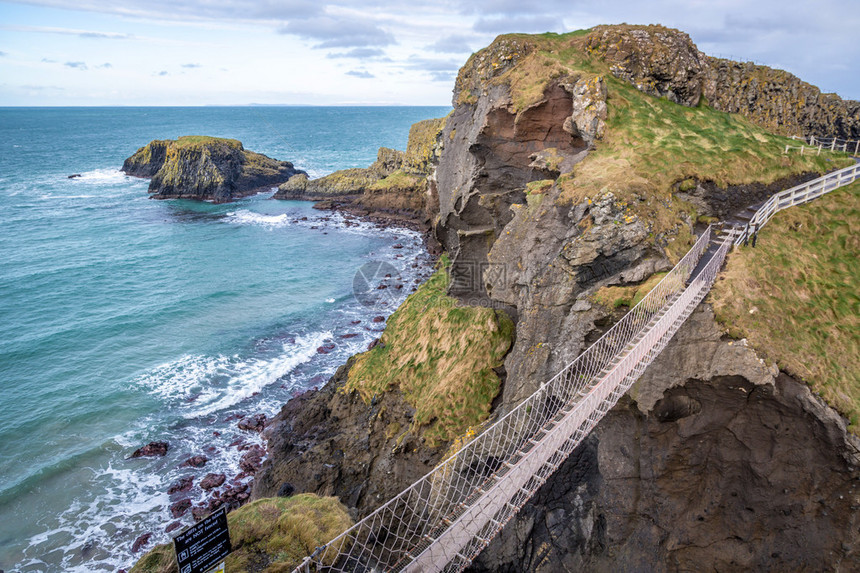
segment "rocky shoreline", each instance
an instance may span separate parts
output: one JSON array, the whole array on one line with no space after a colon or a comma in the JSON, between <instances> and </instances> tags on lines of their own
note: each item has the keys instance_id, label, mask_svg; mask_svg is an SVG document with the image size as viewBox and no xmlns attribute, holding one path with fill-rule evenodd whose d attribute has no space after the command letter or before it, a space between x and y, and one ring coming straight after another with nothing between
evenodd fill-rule
<instances>
[{"instance_id":1,"label":"rocky shoreline","mask_svg":"<svg viewBox=\"0 0 860 573\"><path fill-rule=\"evenodd\" d=\"M233 510L250 502L260 470L268 454L268 443L274 419L261 412L238 411L219 419L220 424L229 423L233 439L221 450L210 444L200 444L198 448L183 454L177 461L176 468L184 470L179 477L165 486L165 492L169 497L169 503L165 506L166 524L159 530L150 530L138 536L131 545L131 553L137 554L151 547L151 541L160 534L174 534L187 525L190 517L195 522L223 507ZM301 224L326 234L331 226L348 229L370 224L379 231L400 229L418 232L424 245L416 262L409 264L407 270L415 275L414 280L404 277L379 277L380 283L375 288L389 288L404 295L415 290L420 282L430 273L437 260L426 248L427 233L419 233L422 229L417 222L376 217L363 217L346 212L322 210L320 217L300 217L288 223ZM377 341L384 329L386 318L385 314L372 314L365 320L352 320L350 324L314 349L317 355L331 354L338 345L351 342L359 336L369 334ZM162 439L138 447L127 457L129 461L165 458L169 453L173 454L174 447L169 441ZM222 456L226 450L239 454L236 465L231 472L223 467L214 471L209 470L213 459ZM395 264L410 255L402 249L418 248L415 242L410 245L405 240L392 244L391 263ZM312 388L296 394L289 404L300 403L302 395L315 392L326 382L325 378L317 376L310 380ZM281 484L274 494L285 498L298 491L289 484ZM223 439L231 434L225 428L212 433L212 437ZM393 307L378 312L391 313Z\"/></svg>"}]
</instances>

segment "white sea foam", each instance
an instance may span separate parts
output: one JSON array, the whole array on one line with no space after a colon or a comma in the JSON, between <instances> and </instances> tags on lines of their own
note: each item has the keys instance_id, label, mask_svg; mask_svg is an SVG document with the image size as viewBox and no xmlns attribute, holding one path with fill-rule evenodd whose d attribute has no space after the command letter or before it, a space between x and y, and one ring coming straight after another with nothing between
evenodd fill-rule
<instances>
[{"instance_id":1,"label":"white sea foam","mask_svg":"<svg viewBox=\"0 0 860 573\"><path fill-rule=\"evenodd\" d=\"M74 178L73 181L85 182L90 184L95 183L100 184L107 183L124 182L128 177L126 174L119 170L115 169L97 169L95 170L81 173L79 177Z\"/></svg>"},{"instance_id":2,"label":"white sea foam","mask_svg":"<svg viewBox=\"0 0 860 573\"><path fill-rule=\"evenodd\" d=\"M314 356L318 347L333 336L329 331L297 337L294 344L283 344L283 353L271 358L242 359L237 356L185 356L176 361L161 365L138 379L134 384L148 387L150 391L171 405L182 404L185 418L197 418L223 410L240 402L274 382Z\"/></svg>"},{"instance_id":3,"label":"white sea foam","mask_svg":"<svg viewBox=\"0 0 860 573\"><path fill-rule=\"evenodd\" d=\"M59 199L63 200L72 199L85 199L97 197L94 195L85 195L87 194L79 195L62 195L44 194L39 197L42 199Z\"/></svg>"},{"instance_id":4,"label":"white sea foam","mask_svg":"<svg viewBox=\"0 0 860 573\"><path fill-rule=\"evenodd\" d=\"M100 489L104 488L105 493L85 502L76 497L65 511L57 515L57 519L50 528L27 539L26 559L20 564L22 570L32 571L57 567L56 562L50 565L40 559L57 540L65 539L61 570L73 572L85 572L116 569L110 564L134 562L134 557L130 550L131 538L127 543L117 544L116 534L130 527L159 531L161 527L160 512L153 513L153 508L166 508L171 499L164 491L164 484L160 475L136 469L116 467L109 462L106 468L94 471L90 486ZM82 553L88 547L95 552L93 561L82 557Z\"/></svg>"},{"instance_id":5,"label":"white sea foam","mask_svg":"<svg viewBox=\"0 0 860 573\"><path fill-rule=\"evenodd\" d=\"M284 227L291 224L287 214L275 215L266 215L257 213L243 209L235 212L228 212L224 220L229 223L243 225L257 225L272 228Z\"/></svg>"}]
</instances>

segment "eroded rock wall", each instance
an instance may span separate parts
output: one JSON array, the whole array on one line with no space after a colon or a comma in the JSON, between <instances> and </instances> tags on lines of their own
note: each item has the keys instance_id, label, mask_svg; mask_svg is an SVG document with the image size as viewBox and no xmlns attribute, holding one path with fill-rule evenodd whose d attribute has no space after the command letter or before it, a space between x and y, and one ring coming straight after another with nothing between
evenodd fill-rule
<instances>
[{"instance_id":1,"label":"eroded rock wall","mask_svg":"<svg viewBox=\"0 0 860 573\"><path fill-rule=\"evenodd\" d=\"M640 380L632 393L617 405L473 564L471 571L687 571L703 569L721 571L854 571L860 569L860 455L857 438L846 432L846 422L802 384L766 365L744 343L723 339L708 304L698 308Z\"/></svg>"},{"instance_id":2,"label":"eroded rock wall","mask_svg":"<svg viewBox=\"0 0 860 573\"><path fill-rule=\"evenodd\" d=\"M515 310L518 319L516 343L505 364L509 382L504 389L503 410L520 401L583 349L596 320L605 319L606 311L594 308L586 296L600 285L641 281L670 263L648 238L649 226L626 211L625 206L608 193L596 201L573 205L557 201L559 190L554 185L537 192L528 184L568 173L605 132L606 88L599 76L563 76L547 85L540 100L516 112L508 86L490 82L477 89L490 68L480 63L502 61L527 49L527 45L508 46L505 40L488 48L493 57L476 54L461 73L454 96L456 106L439 139L444 143L436 174L440 214L436 235L452 258L450 291L466 302L489 303ZM463 90L469 90L470 98L463 98Z\"/></svg>"}]
</instances>

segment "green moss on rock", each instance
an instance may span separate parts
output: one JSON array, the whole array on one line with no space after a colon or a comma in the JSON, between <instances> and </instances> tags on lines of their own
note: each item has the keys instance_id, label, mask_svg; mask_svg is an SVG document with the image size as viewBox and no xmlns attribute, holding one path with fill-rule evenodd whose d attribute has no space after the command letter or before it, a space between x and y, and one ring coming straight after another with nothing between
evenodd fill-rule
<instances>
[{"instance_id":1,"label":"green moss on rock","mask_svg":"<svg viewBox=\"0 0 860 573\"><path fill-rule=\"evenodd\" d=\"M262 572L271 573L292 571L309 554L353 525L345 507L335 497L320 497L313 494L300 494L285 498L269 498L259 499L227 514L233 551L226 559L226 570L234 572ZM155 547L142 557L131 569L131 573L178 573L173 544L164 544Z\"/></svg>"}]
</instances>

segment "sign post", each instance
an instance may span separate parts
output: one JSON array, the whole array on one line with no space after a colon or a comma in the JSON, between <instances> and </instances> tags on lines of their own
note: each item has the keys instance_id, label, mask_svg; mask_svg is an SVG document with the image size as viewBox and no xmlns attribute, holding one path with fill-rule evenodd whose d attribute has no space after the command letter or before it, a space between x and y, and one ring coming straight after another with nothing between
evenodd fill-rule
<instances>
[{"instance_id":1,"label":"sign post","mask_svg":"<svg viewBox=\"0 0 860 573\"><path fill-rule=\"evenodd\" d=\"M231 547L225 508L211 515L174 537L174 543L179 573L205 573L218 566L217 571L224 571L223 559L232 551Z\"/></svg>"}]
</instances>

